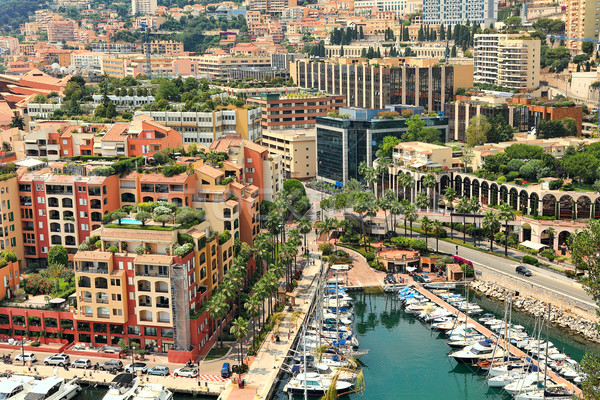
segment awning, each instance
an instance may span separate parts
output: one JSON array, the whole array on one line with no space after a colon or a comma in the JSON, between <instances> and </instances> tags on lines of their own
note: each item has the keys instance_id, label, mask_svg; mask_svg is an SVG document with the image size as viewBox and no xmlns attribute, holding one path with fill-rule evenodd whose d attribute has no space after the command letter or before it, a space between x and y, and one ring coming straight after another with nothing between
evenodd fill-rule
<instances>
[{"instance_id":1,"label":"awning","mask_svg":"<svg viewBox=\"0 0 600 400\"><path fill-rule=\"evenodd\" d=\"M408 267L405 269L409 272L413 272L417 270L417 268L415 267Z\"/></svg>"},{"instance_id":2,"label":"awning","mask_svg":"<svg viewBox=\"0 0 600 400\"><path fill-rule=\"evenodd\" d=\"M410 165L415 168L419 168L425 166L426 164L422 162L416 162Z\"/></svg>"},{"instance_id":3,"label":"awning","mask_svg":"<svg viewBox=\"0 0 600 400\"><path fill-rule=\"evenodd\" d=\"M533 249L538 251L547 247L549 246L543 244L537 243L527 240L528 241L521 242L520 245L521 245L528 248Z\"/></svg>"}]
</instances>

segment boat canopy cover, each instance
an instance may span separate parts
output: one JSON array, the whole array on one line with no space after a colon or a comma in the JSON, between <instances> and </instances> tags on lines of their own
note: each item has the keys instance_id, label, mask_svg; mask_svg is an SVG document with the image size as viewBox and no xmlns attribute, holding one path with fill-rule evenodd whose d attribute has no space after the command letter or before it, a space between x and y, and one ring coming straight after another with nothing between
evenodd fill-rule
<instances>
[{"instance_id":1,"label":"boat canopy cover","mask_svg":"<svg viewBox=\"0 0 600 400\"><path fill-rule=\"evenodd\" d=\"M111 381L114 383L119 383L128 384L133 381L133 379L136 377L132 374L127 373L123 373L118 375Z\"/></svg>"}]
</instances>

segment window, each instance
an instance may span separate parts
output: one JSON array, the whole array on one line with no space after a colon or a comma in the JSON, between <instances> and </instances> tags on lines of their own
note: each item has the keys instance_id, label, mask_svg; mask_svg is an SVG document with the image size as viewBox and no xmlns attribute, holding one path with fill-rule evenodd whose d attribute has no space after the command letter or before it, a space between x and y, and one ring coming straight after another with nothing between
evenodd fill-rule
<instances>
[{"instance_id":1,"label":"window","mask_svg":"<svg viewBox=\"0 0 600 400\"><path fill-rule=\"evenodd\" d=\"M83 193L81 192L85 192L85 187L83 186L78 186L78 192Z\"/></svg>"},{"instance_id":2,"label":"window","mask_svg":"<svg viewBox=\"0 0 600 400\"><path fill-rule=\"evenodd\" d=\"M88 218L88 213L85 211L80 211L80 218Z\"/></svg>"},{"instance_id":3,"label":"window","mask_svg":"<svg viewBox=\"0 0 600 400\"><path fill-rule=\"evenodd\" d=\"M86 206L87 204L87 199L83 198L80 198L79 201L79 205Z\"/></svg>"},{"instance_id":4,"label":"window","mask_svg":"<svg viewBox=\"0 0 600 400\"><path fill-rule=\"evenodd\" d=\"M252 163L253 162L252 158L247 158L247 163Z\"/></svg>"},{"instance_id":5,"label":"window","mask_svg":"<svg viewBox=\"0 0 600 400\"><path fill-rule=\"evenodd\" d=\"M111 286L120 286L120 279L111 279Z\"/></svg>"},{"instance_id":6,"label":"window","mask_svg":"<svg viewBox=\"0 0 600 400\"><path fill-rule=\"evenodd\" d=\"M41 216L45 216L46 214L44 209L39 209L38 211L38 215Z\"/></svg>"},{"instance_id":7,"label":"window","mask_svg":"<svg viewBox=\"0 0 600 400\"><path fill-rule=\"evenodd\" d=\"M39 196L38 195L37 200L38 204L45 204L45 197Z\"/></svg>"},{"instance_id":8,"label":"window","mask_svg":"<svg viewBox=\"0 0 600 400\"><path fill-rule=\"evenodd\" d=\"M81 224L81 230L84 231L88 231L89 229L89 225L87 224Z\"/></svg>"}]
</instances>

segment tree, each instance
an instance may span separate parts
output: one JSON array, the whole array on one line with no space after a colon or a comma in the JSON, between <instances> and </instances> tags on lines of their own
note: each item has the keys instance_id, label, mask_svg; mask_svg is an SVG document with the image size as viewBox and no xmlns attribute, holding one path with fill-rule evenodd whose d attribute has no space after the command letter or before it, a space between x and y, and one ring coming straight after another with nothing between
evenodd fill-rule
<instances>
[{"instance_id":1,"label":"tree","mask_svg":"<svg viewBox=\"0 0 600 400\"><path fill-rule=\"evenodd\" d=\"M105 112L105 117L111 119L117 116L118 113L117 112L114 102L110 101L106 107Z\"/></svg>"},{"instance_id":2,"label":"tree","mask_svg":"<svg viewBox=\"0 0 600 400\"><path fill-rule=\"evenodd\" d=\"M363 25L359 26L359 35L360 39L364 39L365 37L363 29Z\"/></svg>"},{"instance_id":3,"label":"tree","mask_svg":"<svg viewBox=\"0 0 600 400\"><path fill-rule=\"evenodd\" d=\"M379 157L391 158L393 154L393 148L400 143L400 139L394 136L387 136L383 138L382 144L380 144L377 152Z\"/></svg>"},{"instance_id":4,"label":"tree","mask_svg":"<svg viewBox=\"0 0 600 400\"><path fill-rule=\"evenodd\" d=\"M427 189L428 195L428 200L429 200L427 208L429 212L430 205L435 199L435 197L431 194L435 194L433 189L437 186L437 180L434 174L429 174L424 177L422 182L423 186Z\"/></svg>"},{"instance_id":5,"label":"tree","mask_svg":"<svg viewBox=\"0 0 600 400\"><path fill-rule=\"evenodd\" d=\"M458 202L456 206L456 211L461 214L465 214L469 213L470 209L470 206L468 198L464 197L458 201ZM467 216L463 215L463 243L466 242L466 217Z\"/></svg>"},{"instance_id":6,"label":"tree","mask_svg":"<svg viewBox=\"0 0 600 400\"><path fill-rule=\"evenodd\" d=\"M493 242L495 233L499 229L500 225L497 214L493 211L486 211L483 218L482 222L482 226L487 232L489 236L490 242L490 248L493 252Z\"/></svg>"},{"instance_id":7,"label":"tree","mask_svg":"<svg viewBox=\"0 0 600 400\"><path fill-rule=\"evenodd\" d=\"M121 225L121 221L122 219L127 217L129 215L125 212L121 211L116 211L112 213L113 220L114 219L118 220L118 224Z\"/></svg>"},{"instance_id":8,"label":"tree","mask_svg":"<svg viewBox=\"0 0 600 400\"><path fill-rule=\"evenodd\" d=\"M429 232L432 228L432 220L427 216L423 216L420 221L420 225L421 229L425 232L426 240L426 245L428 245L428 234Z\"/></svg>"},{"instance_id":9,"label":"tree","mask_svg":"<svg viewBox=\"0 0 600 400\"><path fill-rule=\"evenodd\" d=\"M519 175L526 179L534 181L537 180L538 171L542 168L543 164L542 160L531 160L519 167Z\"/></svg>"},{"instance_id":10,"label":"tree","mask_svg":"<svg viewBox=\"0 0 600 400\"><path fill-rule=\"evenodd\" d=\"M445 193L446 207L451 209L450 214L450 220L451 218L450 226L450 230L451 236L452 238L453 224L453 213L454 207L453 203L457 196L457 195L456 191L452 188L451 187L446 189Z\"/></svg>"},{"instance_id":11,"label":"tree","mask_svg":"<svg viewBox=\"0 0 600 400\"><path fill-rule=\"evenodd\" d=\"M4 141L3 143L2 141L2 151L5 152L11 152L12 150L12 145L8 142Z\"/></svg>"},{"instance_id":12,"label":"tree","mask_svg":"<svg viewBox=\"0 0 600 400\"><path fill-rule=\"evenodd\" d=\"M216 321L219 329L218 336L220 340L220 347L223 348L222 335L222 320L227 314L229 310L229 305L225 296L220 292L215 292L212 297L208 300L206 308L210 318Z\"/></svg>"},{"instance_id":13,"label":"tree","mask_svg":"<svg viewBox=\"0 0 600 400\"><path fill-rule=\"evenodd\" d=\"M159 214L154 214L153 216L153 220L156 222L161 223L163 227L164 227L166 223L171 221L171 215L167 214L163 214L157 215Z\"/></svg>"},{"instance_id":14,"label":"tree","mask_svg":"<svg viewBox=\"0 0 600 400\"><path fill-rule=\"evenodd\" d=\"M507 28L512 30L513 29L521 25L522 21L523 20L519 17L515 16L513 16L506 18L504 21L504 23Z\"/></svg>"},{"instance_id":15,"label":"tree","mask_svg":"<svg viewBox=\"0 0 600 400\"><path fill-rule=\"evenodd\" d=\"M423 121L419 115L413 115L410 119L406 121L407 128L408 128L406 132L402 135L402 141L408 142L413 141L417 141L419 133L422 131L425 126L425 121Z\"/></svg>"},{"instance_id":16,"label":"tree","mask_svg":"<svg viewBox=\"0 0 600 400\"><path fill-rule=\"evenodd\" d=\"M428 207L429 205L429 199L426 193L422 192L417 195L415 202L415 205L420 209L424 209Z\"/></svg>"},{"instance_id":17,"label":"tree","mask_svg":"<svg viewBox=\"0 0 600 400\"><path fill-rule=\"evenodd\" d=\"M466 131L466 142L469 147L472 147L484 144L487 142L488 135L492 128L486 117L483 115L478 115L471 118L468 127Z\"/></svg>"},{"instance_id":18,"label":"tree","mask_svg":"<svg viewBox=\"0 0 600 400\"><path fill-rule=\"evenodd\" d=\"M582 183L583 182L592 183L596 175L600 162L595 156L587 152L580 152L568 157L563 161L563 165L570 177Z\"/></svg>"},{"instance_id":19,"label":"tree","mask_svg":"<svg viewBox=\"0 0 600 400\"><path fill-rule=\"evenodd\" d=\"M592 55L594 51L595 46L594 43L590 42L582 42L581 45L581 49L584 53L588 55Z\"/></svg>"},{"instance_id":20,"label":"tree","mask_svg":"<svg viewBox=\"0 0 600 400\"><path fill-rule=\"evenodd\" d=\"M413 222L417 221L418 217L418 215L416 207L414 204L410 203L404 208L404 212L403 212L405 220L409 222L410 224L411 236L410 234L411 239L413 235L412 228L413 230Z\"/></svg>"},{"instance_id":21,"label":"tree","mask_svg":"<svg viewBox=\"0 0 600 400\"><path fill-rule=\"evenodd\" d=\"M508 222L515 220L515 214L514 210L510 204L504 203L499 206L498 220L504 221L505 227L505 256L507 256L508 240Z\"/></svg>"},{"instance_id":22,"label":"tree","mask_svg":"<svg viewBox=\"0 0 600 400\"><path fill-rule=\"evenodd\" d=\"M242 355L243 353L243 340L248 334L248 321L244 319L244 318L240 316L232 323L231 329L231 333L235 336L239 343L239 365L240 367L244 364ZM241 379L241 367L239 373L239 379Z\"/></svg>"},{"instance_id":23,"label":"tree","mask_svg":"<svg viewBox=\"0 0 600 400\"><path fill-rule=\"evenodd\" d=\"M136 220L141 222L143 227L144 226L145 226L146 221L152 217L151 213L143 211L136 213L135 218Z\"/></svg>"},{"instance_id":24,"label":"tree","mask_svg":"<svg viewBox=\"0 0 600 400\"><path fill-rule=\"evenodd\" d=\"M14 112L12 117L11 120L10 127L13 128L17 128L20 130L24 130L25 126L23 116L20 115L16 112Z\"/></svg>"},{"instance_id":25,"label":"tree","mask_svg":"<svg viewBox=\"0 0 600 400\"><path fill-rule=\"evenodd\" d=\"M463 148L462 153L460 157L461 163L463 164L463 168L464 172L467 172L468 168L471 168L471 164L474 156L473 150L469 148Z\"/></svg>"},{"instance_id":26,"label":"tree","mask_svg":"<svg viewBox=\"0 0 600 400\"><path fill-rule=\"evenodd\" d=\"M48 254L48 264L50 265L54 264L63 265L65 268L68 264L68 254L65 248L60 245L50 247Z\"/></svg>"},{"instance_id":27,"label":"tree","mask_svg":"<svg viewBox=\"0 0 600 400\"><path fill-rule=\"evenodd\" d=\"M434 233L436 240L436 253L440 253L439 252L438 242L440 234L444 231L443 226L443 224L438 220L436 219L432 221L431 226L432 232Z\"/></svg>"}]
</instances>

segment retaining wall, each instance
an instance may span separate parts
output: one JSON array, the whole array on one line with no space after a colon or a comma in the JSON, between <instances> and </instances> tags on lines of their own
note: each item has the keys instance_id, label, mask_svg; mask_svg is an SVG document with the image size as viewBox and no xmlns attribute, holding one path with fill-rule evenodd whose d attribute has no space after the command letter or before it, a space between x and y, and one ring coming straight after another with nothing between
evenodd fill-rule
<instances>
[{"instance_id":1,"label":"retaining wall","mask_svg":"<svg viewBox=\"0 0 600 400\"><path fill-rule=\"evenodd\" d=\"M547 303L551 302L554 305L566 311L592 321L596 321L598 317L596 312L597 307L594 303L582 301L556 291L546 288L528 280L510 275L490 268L474 262L475 275L475 279L495 283L503 287L519 292L520 295L527 296L540 300Z\"/></svg>"}]
</instances>

